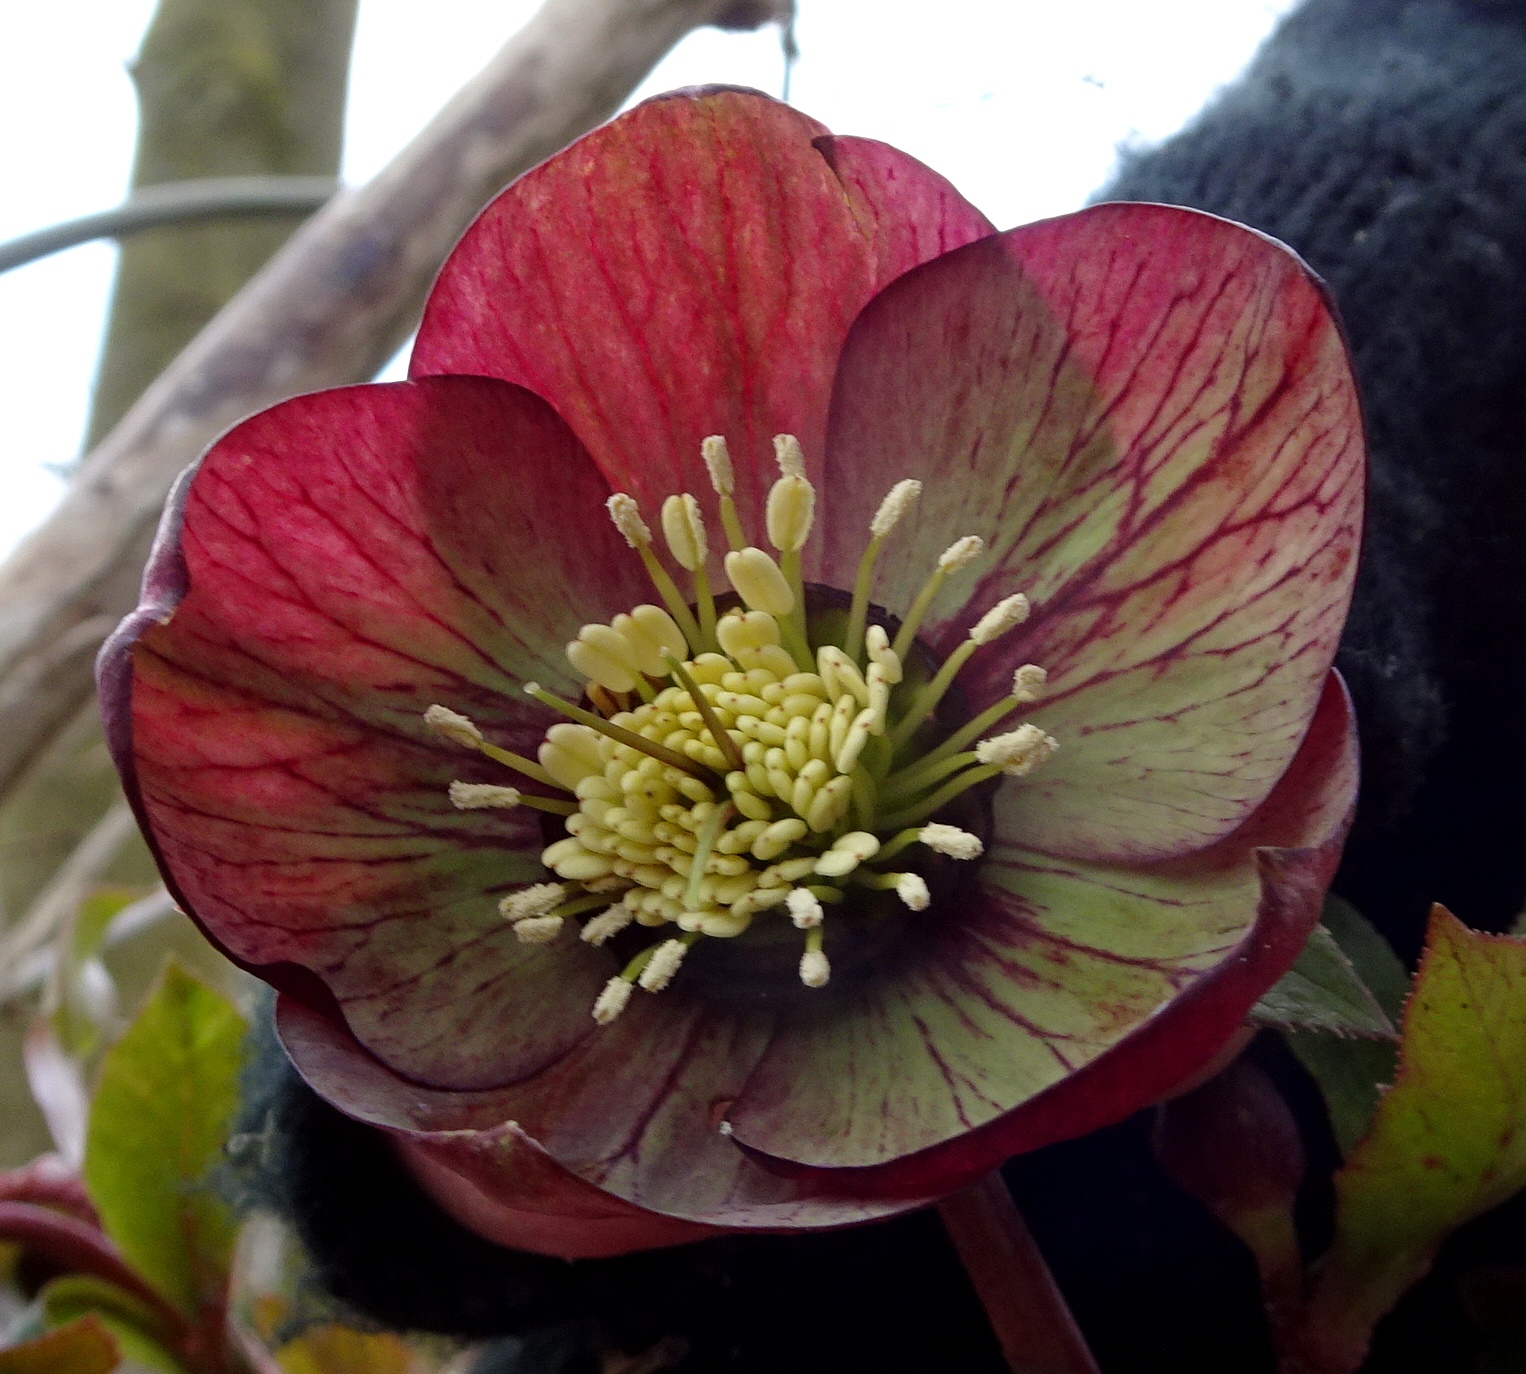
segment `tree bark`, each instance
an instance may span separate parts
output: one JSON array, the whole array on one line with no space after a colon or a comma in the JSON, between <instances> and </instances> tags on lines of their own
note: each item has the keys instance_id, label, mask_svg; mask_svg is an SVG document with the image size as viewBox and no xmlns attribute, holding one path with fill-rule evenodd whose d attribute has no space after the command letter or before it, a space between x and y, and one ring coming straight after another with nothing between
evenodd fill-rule
<instances>
[{"instance_id":1,"label":"tree bark","mask_svg":"<svg viewBox=\"0 0 1526 1374\"><path fill-rule=\"evenodd\" d=\"M787 14L787 0L549 0L533 19L395 160L366 187L342 194L309 220L169 366L84 463L56 513L0 567L0 795L5 792L48 739L89 696L94 652L109 629L136 601L139 573L172 479L219 433L252 412L303 391L368 379L409 335L430 282L451 246L482 205L502 185L611 114L677 40L702 25L751 26Z\"/></svg>"},{"instance_id":2,"label":"tree bark","mask_svg":"<svg viewBox=\"0 0 1526 1374\"><path fill-rule=\"evenodd\" d=\"M131 185L136 189L196 178L271 173L337 176L349 63L357 0L161 0L132 70L141 117ZM275 251L305 217L291 214L154 229L128 238L122 246L87 435L88 447L108 432L169 362Z\"/></svg>"}]
</instances>

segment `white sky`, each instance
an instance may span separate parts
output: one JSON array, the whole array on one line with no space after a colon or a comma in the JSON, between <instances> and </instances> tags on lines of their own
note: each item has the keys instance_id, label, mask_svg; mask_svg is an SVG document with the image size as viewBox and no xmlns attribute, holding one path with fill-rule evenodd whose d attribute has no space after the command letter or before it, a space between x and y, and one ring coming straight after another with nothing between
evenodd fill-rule
<instances>
[{"instance_id":1,"label":"white sky","mask_svg":"<svg viewBox=\"0 0 1526 1374\"><path fill-rule=\"evenodd\" d=\"M956 0L798 0L800 58L793 77L792 102L838 132L873 136L897 145L937 168L1002 227L1074 209L1107 177L1120 144L1158 141L1176 129L1242 67L1291 0ZM154 0L55 0L0 9L0 240L115 204L125 194L135 133L135 102L125 70L153 10ZM0 553L47 514L63 485L50 469L77 455L115 257L114 246L97 241L0 276ZM373 174L535 9L531 0L361 0L342 175L353 183ZM778 94L783 73L778 34L771 27L756 34L696 32L669 55L635 96L708 81L750 85Z\"/></svg>"}]
</instances>

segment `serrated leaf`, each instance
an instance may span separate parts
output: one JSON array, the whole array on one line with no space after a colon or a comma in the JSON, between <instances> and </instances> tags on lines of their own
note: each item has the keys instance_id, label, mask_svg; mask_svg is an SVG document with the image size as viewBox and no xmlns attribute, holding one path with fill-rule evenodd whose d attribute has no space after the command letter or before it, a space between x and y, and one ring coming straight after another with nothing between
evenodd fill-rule
<instances>
[{"instance_id":1,"label":"serrated leaf","mask_svg":"<svg viewBox=\"0 0 1526 1374\"><path fill-rule=\"evenodd\" d=\"M335 1324L326 1324L311 1329L282 1347L275 1356L283 1374L409 1374L415 1363L411 1349L402 1339L389 1333L365 1333Z\"/></svg>"},{"instance_id":2,"label":"serrated leaf","mask_svg":"<svg viewBox=\"0 0 1526 1374\"><path fill-rule=\"evenodd\" d=\"M1398 1075L1379 1105L1370 1129L1336 1177L1337 1231L1311 1300L1301 1353L1319 1371L1354 1371L1364 1357L1373 1325L1429 1267L1439 1245L1457 1226L1504 1201L1526 1184L1526 939L1473 933L1440 907L1433 910L1426 949L1405 1014Z\"/></svg>"},{"instance_id":3,"label":"serrated leaf","mask_svg":"<svg viewBox=\"0 0 1526 1374\"><path fill-rule=\"evenodd\" d=\"M1388 1014L1363 979L1329 925L1331 904L1327 902L1325 913L1293 965L1253 1008L1250 1018L1255 1024L1290 1031L1312 1031L1376 1039L1396 1039L1396 1031Z\"/></svg>"},{"instance_id":4,"label":"serrated leaf","mask_svg":"<svg viewBox=\"0 0 1526 1374\"><path fill-rule=\"evenodd\" d=\"M231 1003L171 962L122 1040L105 1055L89 1122L83 1176L106 1230L126 1258L172 1305L193 1321L223 1302L234 1235L232 1213L208 1184L208 1174L220 1158L235 1108L244 1022Z\"/></svg>"},{"instance_id":5,"label":"serrated leaf","mask_svg":"<svg viewBox=\"0 0 1526 1374\"><path fill-rule=\"evenodd\" d=\"M186 1366L166 1347L169 1337L157 1315L143 1302L117 1285L90 1275L70 1274L53 1280L44 1287L39 1295L46 1323L51 1327L61 1327L84 1316L93 1315L112 1333L125 1357L139 1365L168 1374L187 1374Z\"/></svg>"},{"instance_id":6,"label":"serrated leaf","mask_svg":"<svg viewBox=\"0 0 1526 1374\"><path fill-rule=\"evenodd\" d=\"M66 1326L0 1352L0 1374L108 1374L117 1367L121 1357L116 1341L100 1320L88 1315Z\"/></svg>"},{"instance_id":7,"label":"serrated leaf","mask_svg":"<svg viewBox=\"0 0 1526 1374\"><path fill-rule=\"evenodd\" d=\"M1368 1127L1384 1087L1394 1080L1398 1050L1391 1039L1360 1038L1312 1029L1282 1029L1291 1050L1316 1081L1325 1100L1341 1155L1349 1154ZM1320 924L1332 935L1379 1007L1391 1021L1398 1021L1409 988L1409 975L1382 935L1352 905L1333 895L1327 897Z\"/></svg>"}]
</instances>

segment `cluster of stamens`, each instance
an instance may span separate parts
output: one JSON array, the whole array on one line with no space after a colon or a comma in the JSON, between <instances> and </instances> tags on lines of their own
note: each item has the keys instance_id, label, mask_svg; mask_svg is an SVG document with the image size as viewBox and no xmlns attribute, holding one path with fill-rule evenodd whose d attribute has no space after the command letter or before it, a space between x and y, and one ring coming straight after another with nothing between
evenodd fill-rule
<instances>
[{"instance_id":1,"label":"cluster of stamens","mask_svg":"<svg viewBox=\"0 0 1526 1374\"><path fill-rule=\"evenodd\" d=\"M1019 593L997 603L927 681L907 681L907 653L938 590L984 552L980 538L960 538L943 555L894 636L867 616L879 550L921 493L915 480L896 483L873 519L848 611L828 643L825 624L808 622L800 556L814 521L815 495L793 436L774 442L781 472L767 505L767 535L779 557L746 543L734 499L731 466L724 439L711 437L703 451L730 547L723 564L740 604L719 611L707 577L708 541L701 505L690 493L668 497L660 515L668 551L692 581L693 599L685 597L655 553L652 534L632 497L619 493L608 501L612 520L645 564L661 601L581 629L566 655L587 686L584 707L527 682L524 693L567 718L549 728L534 762L491 744L471 720L439 704L424 713L427 723L457 744L479 750L557 795L489 784L453 782L450 800L463 810L526 805L564 818L566 836L548 845L541 860L557 879L511 892L498 905L521 941L550 944L576 919L582 941L599 947L633 926L671 932L642 948L606 986L592 1010L601 1025L618 1017L636 987L661 992L700 938L735 938L759 918L786 919L802 932L801 983L821 988L831 975L823 944L824 918L856 889L892 891L913 912L929 906L924 877L892 862L915 845L960 861L978 858L983 844L973 833L932 819L964 791L1001 774L1022 776L1054 752L1057 742L1031 723L992 737L980 737L1043 689L1045 670L1029 663L1015 671L1011 694L926 748L926 726L969 655L1028 618L1028 600Z\"/></svg>"}]
</instances>

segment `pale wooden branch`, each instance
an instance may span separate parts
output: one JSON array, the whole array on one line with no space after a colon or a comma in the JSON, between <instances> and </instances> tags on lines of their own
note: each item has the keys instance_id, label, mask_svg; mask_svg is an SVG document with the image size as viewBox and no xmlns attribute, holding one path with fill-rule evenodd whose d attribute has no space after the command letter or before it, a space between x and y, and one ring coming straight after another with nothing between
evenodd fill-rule
<instances>
[{"instance_id":1,"label":"pale wooden branch","mask_svg":"<svg viewBox=\"0 0 1526 1374\"><path fill-rule=\"evenodd\" d=\"M788 0L549 0L533 19L395 160L365 187L339 196L310 220L184 350L84 463L56 513L0 567L0 796L90 693L92 658L104 628L135 605L139 574L171 480L223 429L262 407L303 391L368 379L412 330L426 289L451 246L478 210L501 186L611 114L680 37L701 26L749 27L788 16Z\"/></svg>"}]
</instances>

